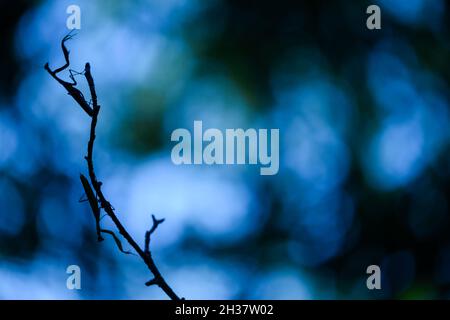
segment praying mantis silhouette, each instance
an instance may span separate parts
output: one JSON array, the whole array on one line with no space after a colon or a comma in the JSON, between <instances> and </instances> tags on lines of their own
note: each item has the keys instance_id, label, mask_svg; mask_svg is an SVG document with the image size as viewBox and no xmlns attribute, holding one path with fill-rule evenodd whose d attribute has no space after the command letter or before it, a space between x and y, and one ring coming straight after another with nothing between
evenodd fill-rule
<instances>
[{"instance_id":1,"label":"praying mantis silhouette","mask_svg":"<svg viewBox=\"0 0 450 320\"><path fill-rule=\"evenodd\" d=\"M83 93L75 87L77 84L73 73L77 71L70 69L69 71L70 75L69 76L72 82L68 82L63 80L57 76L58 73L68 68L70 64L69 57L69 52L65 46L65 42L71 39L76 35L71 32L64 37L61 42L61 45L65 60L65 64L63 66L52 71L47 62L44 67L54 79L60 83L81 107L89 116L92 116L93 110L89 103L85 100ZM79 73L76 74L83 74L83 72Z\"/></svg>"}]
</instances>

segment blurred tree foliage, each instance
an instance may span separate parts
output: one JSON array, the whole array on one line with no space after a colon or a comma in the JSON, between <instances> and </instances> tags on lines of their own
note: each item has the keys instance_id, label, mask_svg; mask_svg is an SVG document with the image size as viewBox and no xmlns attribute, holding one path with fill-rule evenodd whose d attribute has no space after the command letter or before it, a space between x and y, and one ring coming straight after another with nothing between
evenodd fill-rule
<instances>
[{"instance_id":1,"label":"blurred tree foliage","mask_svg":"<svg viewBox=\"0 0 450 320\"><path fill-rule=\"evenodd\" d=\"M275 179L255 183L255 193L262 203L254 219L263 225L243 243L220 244L210 242L194 231L187 233L177 252L192 253L198 252L220 261L232 260L247 263L262 271L285 265L303 269L325 284L333 281L340 297L357 297L364 290L366 265L381 264L385 291L364 293L367 297L382 298L402 297L409 298L450 297L450 262L450 224L448 206L450 195L450 153L448 144L432 163L406 186L387 191L374 188L367 180L359 156L367 137L381 121L377 115L377 107L367 80L367 60L371 52L383 38L409 43L420 65L442 79L446 86L439 89L446 99L446 107L448 112L450 70L449 49L449 10L443 12L444 25L439 32L420 24L410 25L399 22L383 11L382 33L365 29L365 9L372 1L349 2L341 0L329 1L274 1L211 1L203 10L177 25L170 32L186 40L196 59L194 78L215 74L224 74L239 89L253 114L270 113L277 102L272 76L279 66L287 65L291 74L307 77L312 64L320 62L326 65L333 83L350 88L358 117L347 139L351 165L341 190L351 196L356 218L347 232L340 253L317 265L307 266L290 255L292 229L288 231L282 213L292 209L284 201L288 196ZM166 89L133 87L127 91L130 111L114 127L123 135L110 137L112 145L135 156L144 156L164 149L168 139L164 129L165 116L170 104L170 86L177 83L168 82ZM68 196L72 179L79 172L63 174L49 166L43 167L25 182L1 167L0 174L19 190L25 207L26 222L20 233L14 235L0 234L0 256L30 258L41 246L36 217L44 193L61 192L64 203L76 201ZM19 20L31 7L39 5L37 1L5 1L0 4L2 44L0 60L0 108L11 108L13 114L17 86L29 66L21 63L16 54L15 33ZM91 227L88 222L83 228L81 246L76 246L77 255L99 274L98 263L93 256L99 253ZM291 54L311 50L307 56L315 58L311 61L298 61ZM40 142L46 141L46 128L32 128ZM251 288L243 288L236 297L251 297ZM105 256L111 265L114 276L115 259ZM416 211L429 214L414 220ZM56 151L55 142L49 142Z\"/></svg>"}]
</instances>

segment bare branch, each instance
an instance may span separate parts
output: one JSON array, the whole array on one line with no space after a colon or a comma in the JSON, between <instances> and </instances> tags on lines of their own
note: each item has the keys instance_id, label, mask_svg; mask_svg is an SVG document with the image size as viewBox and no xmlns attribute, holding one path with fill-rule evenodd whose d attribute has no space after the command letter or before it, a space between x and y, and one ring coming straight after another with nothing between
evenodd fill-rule
<instances>
[{"instance_id":1,"label":"bare branch","mask_svg":"<svg viewBox=\"0 0 450 320\"><path fill-rule=\"evenodd\" d=\"M100 210L103 209L114 224L120 234L134 250L143 261L154 276L154 279L146 282L147 287L154 284L157 285L173 300L181 300L178 296L167 283L162 276L153 259L149 248L150 236L156 229L158 225L164 221L164 219L158 220L152 215L153 224L151 229L146 232L145 247L143 251L122 224L115 213L113 207L104 195L101 188L103 184L97 179L94 167L93 154L94 144L96 136L96 128L100 107L98 104L94 81L91 72L90 64L86 62L84 73L90 91L92 106L86 101L82 93L75 87L76 83L72 76L73 83L66 82L57 76L58 73L68 68L70 64L69 53L65 45L65 41L71 39L73 35L69 34L64 37L61 43L62 50L66 61L65 65L53 71L49 68L48 63L44 67L50 75L62 85L80 106L91 118L90 132L86 158L90 183L85 176L80 175L81 181L95 218L98 240L103 239L100 233L106 233L111 235L122 253L130 254L132 252L124 250L121 242L114 232L100 227Z\"/></svg>"}]
</instances>

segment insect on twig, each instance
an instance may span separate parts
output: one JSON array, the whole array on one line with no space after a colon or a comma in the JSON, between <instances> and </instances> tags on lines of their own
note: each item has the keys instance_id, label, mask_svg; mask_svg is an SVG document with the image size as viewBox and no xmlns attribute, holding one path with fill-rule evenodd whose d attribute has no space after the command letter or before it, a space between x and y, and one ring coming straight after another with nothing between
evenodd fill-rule
<instances>
[{"instance_id":1,"label":"insect on twig","mask_svg":"<svg viewBox=\"0 0 450 320\"><path fill-rule=\"evenodd\" d=\"M80 174L80 179L82 183L87 199L88 200L95 219L97 235L98 239L99 242L104 240L104 239L101 234L100 221L100 209L98 205L98 202L97 197L94 193L86 177L82 174Z\"/></svg>"},{"instance_id":2,"label":"insect on twig","mask_svg":"<svg viewBox=\"0 0 450 320\"><path fill-rule=\"evenodd\" d=\"M97 236L99 242L103 241L104 239L101 234L106 233L112 236L117 246L122 253L128 254L132 254L132 252L124 250L122 244L120 240L114 232L110 230L101 228L100 221L102 218L100 215L100 209L97 196L94 193L87 178L82 174L80 174L80 179L82 183L87 199L89 203L95 219Z\"/></svg>"}]
</instances>

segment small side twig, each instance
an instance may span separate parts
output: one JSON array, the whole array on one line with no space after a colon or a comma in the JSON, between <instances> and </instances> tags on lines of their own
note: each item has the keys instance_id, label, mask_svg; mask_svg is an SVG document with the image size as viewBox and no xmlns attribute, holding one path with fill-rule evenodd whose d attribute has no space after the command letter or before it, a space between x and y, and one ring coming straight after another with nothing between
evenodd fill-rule
<instances>
[{"instance_id":1,"label":"small side twig","mask_svg":"<svg viewBox=\"0 0 450 320\"><path fill-rule=\"evenodd\" d=\"M141 248L128 232L118 218L111 203L107 200L102 191L102 184L97 178L94 168L93 153L96 134L96 127L100 110L100 105L98 104L94 81L91 72L90 64L86 63L85 68L83 73L88 84L91 98L88 104L81 91L74 87L77 85L72 72L70 76L72 83L63 80L57 76L58 73L68 68L70 64L69 53L64 43L74 36L70 33L62 39L61 44L62 49L65 60L65 64L61 67L54 70L51 70L47 62L44 67L48 73L68 91L68 93L91 118L90 134L87 149L87 154L86 158L90 182L84 175L79 175L96 222L96 228L98 241L103 241L102 233L106 233L112 236L116 244L120 251L127 254L132 253L129 251L125 251L120 240L113 231L101 228L100 223L100 212L102 208L105 211L107 216L111 219L120 234L124 238L146 265L153 275L153 279L145 283L147 286L154 285L158 286L173 300L181 300L178 296L168 284L162 276L153 259L149 248L150 242L150 236L164 219L158 220L152 214L153 226L145 233L145 245L143 251Z\"/></svg>"},{"instance_id":2,"label":"small side twig","mask_svg":"<svg viewBox=\"0 0 450 320\"><path fill-rule=\"evenodd\" d=\"M154 215L152 215L152 226L150 230L146 231L145 236L145 241L144 252L149 255L150 255L150 248L149 250L150 238L151 234L155 231L159 224L163 223L166 220L164 219L156 219Z\"/></svg>"}]
</instances>

